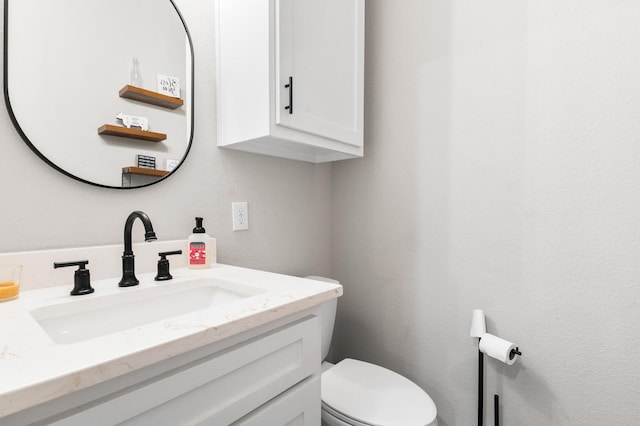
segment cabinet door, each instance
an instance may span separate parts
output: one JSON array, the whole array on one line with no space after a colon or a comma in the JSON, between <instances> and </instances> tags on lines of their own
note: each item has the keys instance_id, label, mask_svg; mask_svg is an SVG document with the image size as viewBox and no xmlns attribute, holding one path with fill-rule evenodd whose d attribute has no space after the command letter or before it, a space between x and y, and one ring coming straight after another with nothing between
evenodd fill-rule
<instances>
[{"instance_id":1,"label":"cabinet door","mask_svg":"<svg viewBox=\"0 0 640 426\"><path fill-rule=\"evenodd\" d=\"M364 13L364 0L276 0L276 60L276 83L280 86L276 92L276 124L282 126L361 147L363 83Z\"/></svg>"}]
</instances>

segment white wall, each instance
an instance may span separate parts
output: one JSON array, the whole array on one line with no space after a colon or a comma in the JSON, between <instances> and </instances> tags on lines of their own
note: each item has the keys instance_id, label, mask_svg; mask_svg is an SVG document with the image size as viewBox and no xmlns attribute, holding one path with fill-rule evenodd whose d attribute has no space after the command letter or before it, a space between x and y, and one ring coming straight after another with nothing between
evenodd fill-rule
<instances>
[{"instance_id":1,"label":"white wall","mask_svg":"<svg viewBox=\"0 0 640 426\"><path fill-rule=\"evenodd\" d=\"M195 130L192 150L184 165L169 179L151 187L128 191L103 189L76 182L51 168L34 155L22 141L11 123L7 114L0 114L1 159L0 178L3 212L0 216L0 252L122 243L124 222L132 210L143 210L150 216L159 238L164 240L185 239L194 228L194 216L204 216L206 230L218 240L218 261L225 263L299 275L314 274L330 275L330 196L331 166L302 163L220 149L216 146L213 2L177 0L177 4L189 27L195 50ZM250 231L235 233L231 231L231 201L249 201ZM136 221L134 237L137 242L143 239L142 226Z\"/></svg>"},{"instance_id":2,"label":"white wall","mask_svg":"<svg viewBox=\"0 0 640 426\"><path fill-rule=\"evenodd\" d=\"M368 0L367 9L365 159L334 164L333 275L346 286L339 304L335 353L338 358L349 356L376 362L404 373L428 390L438 406L441 426L476 424L477 348L468 336L472 309L484 308L491 332L519 343L525 356L513 368L487 361L487 403L491 408L494 393L501 394L503 425L629 425L639 423L640 294L640 132L640 3L633 1L540 0L530 1ZM485 424L494 424L491 409Z\"/></svg>"}]
</instances>

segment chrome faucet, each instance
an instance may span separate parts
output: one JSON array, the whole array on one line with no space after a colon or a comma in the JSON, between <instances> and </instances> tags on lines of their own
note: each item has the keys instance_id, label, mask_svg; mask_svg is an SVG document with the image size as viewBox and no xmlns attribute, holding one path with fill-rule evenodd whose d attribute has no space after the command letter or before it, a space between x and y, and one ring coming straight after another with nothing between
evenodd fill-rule
<instances>
[{"instance_id":1,"label":"chrome faucet","mask_svg":"<svg viewBox=\"0 0 640 426\"><path fill-rule=\"evenodd\" d=\"M136 218L139 218L142 222L145 228L145 241L153 241L157 239L153 227L149 218L144 212L138 211L134 211L127 218L124 229L124 251L122 257L123 273L122 278L118 285L121 287L126 287L138 285L139 281L135 275L135 269L134 256L132 248L132 227Z\"/></svg>"}]
</instances>

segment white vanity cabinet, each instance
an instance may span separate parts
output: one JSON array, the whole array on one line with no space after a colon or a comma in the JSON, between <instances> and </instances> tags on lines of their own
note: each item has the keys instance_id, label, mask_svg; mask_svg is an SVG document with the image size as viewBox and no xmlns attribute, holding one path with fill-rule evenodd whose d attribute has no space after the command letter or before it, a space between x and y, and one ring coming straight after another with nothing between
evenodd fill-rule
<instances>
[{"instance_id":1,"label":"white vanity cabinet","mask_svg":"<svg viewBox=\"0 0 640 426\"><path fill-rule=\"evenodd\" d=\"M317 163L359 157L363 155L364 8L365 0L216 0L218 145L245 151Z\"/></svg>"},{"instance_id":2,"label":"white vanity cabinet","mask_svg":"<svg viewBox=\"0 0 640 426\"><path fill-rule=\"evenodd\" d=\"M320 325L318 317L307 312L288 317L184 354L92 387L14 414L2 420L2 425L47 424L62 426L111 425L246 425L297 425L320 426Z\"/></svg>"}]
</instances>

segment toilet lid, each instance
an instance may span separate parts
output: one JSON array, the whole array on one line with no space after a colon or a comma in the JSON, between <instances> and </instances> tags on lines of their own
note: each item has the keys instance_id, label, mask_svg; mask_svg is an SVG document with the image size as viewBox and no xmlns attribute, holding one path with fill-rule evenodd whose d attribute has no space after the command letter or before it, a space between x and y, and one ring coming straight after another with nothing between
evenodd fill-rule
<instances>
[{"instance_id":1,"label":"toilet lid","mask_svg":"<svg viewBox=\"0 0 640 426\"><path fill-rule=\"evenodd\" d=\"M432 423L435 419L437 414L435 404L426 392L406 378L392 371L376 365L351 359L345 359L321 375L321 387L322 401L333 409L362 423L379 426L395 425L416 426L423 426Z\"/></svg>"}]
</instances>

